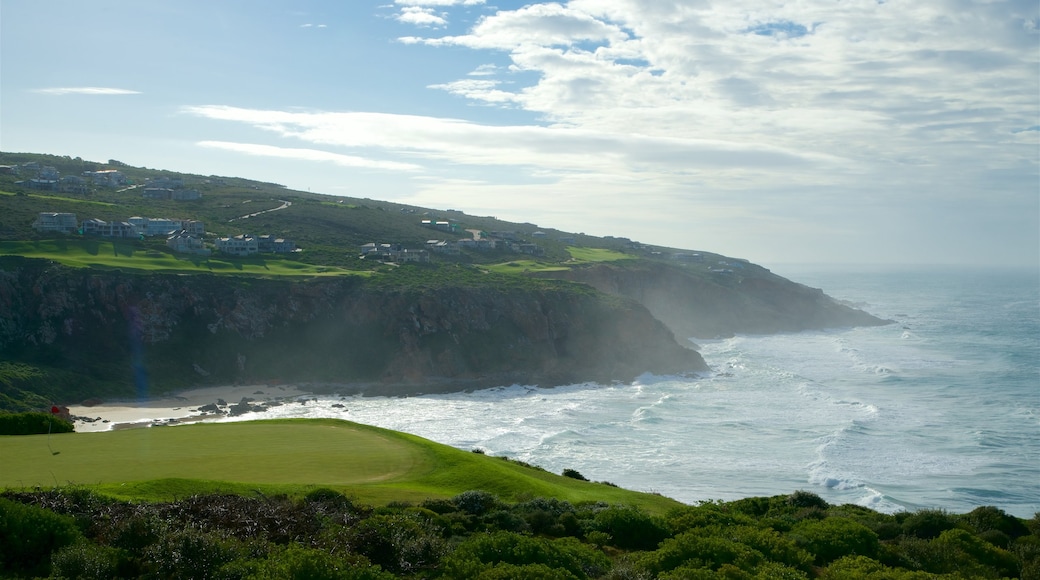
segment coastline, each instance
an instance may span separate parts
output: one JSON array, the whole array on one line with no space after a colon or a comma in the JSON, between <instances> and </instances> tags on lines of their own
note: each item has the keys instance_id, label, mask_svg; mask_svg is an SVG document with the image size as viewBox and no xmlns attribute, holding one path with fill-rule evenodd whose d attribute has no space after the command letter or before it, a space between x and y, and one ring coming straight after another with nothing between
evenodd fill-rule
<instances>
[{"instance_id":1,"label":"coastline","mask_svg":"<svg viewBox=\"0 0 1040 580\"><path fill-rule=\"evenodd\" d=\"M191 389L160 397L136 401L108 401L93 405L76 404L67 407L74 420L75 431L82 433L188 423L222 418L261 408L282 404L314 393L294 385L231 385Z\"/></svg>"}]
</instances>

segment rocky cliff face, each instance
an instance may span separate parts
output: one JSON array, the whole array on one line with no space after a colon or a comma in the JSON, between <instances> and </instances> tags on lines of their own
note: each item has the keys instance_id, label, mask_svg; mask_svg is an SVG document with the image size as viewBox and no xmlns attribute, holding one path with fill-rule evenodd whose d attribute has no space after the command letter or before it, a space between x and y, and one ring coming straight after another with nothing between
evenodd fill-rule
<instances>
[{"instance_id":1,"label":"rocky cliff face","mask_svg":"<svg viewBox=\"0 0 1040 580\"><path fill-rule=\"evenodd\" d=\"M74 372L93 380L122 382L126 386L147 384L154 391L203 384L260 381L299 381L366 384L371 392L404 393L519 383L549 385L586 381L629 380L643 372L670 373L707 370L698 353L679 345L669 329L633 300L620 300L567 284L542 284L520 289L446 287L441 289L380 291L358 278L295 281L209 276L143 275L64 268L40 261L6 258L0 260L0 349L5 358Z\"/></svg>"},{"instance_id":2,"label":"rocky cliff face","mask_svg":"<svg viewBox=\"0 0 1040 580\"><path fill-rule=\"evenodd\" d=\"M796 283L771 273L759 266L741 262L713 268L698 264L688 265L649 262L603 263L567 271L548 273L544 276L585 283L602 292L633 299L642 304L658 319L666 323L677 337L708 339L743 334L763 334L843 327L880 325L889 323L864 312L844 305L825 295L822 291Z\"/></svg>"}]
</instances>

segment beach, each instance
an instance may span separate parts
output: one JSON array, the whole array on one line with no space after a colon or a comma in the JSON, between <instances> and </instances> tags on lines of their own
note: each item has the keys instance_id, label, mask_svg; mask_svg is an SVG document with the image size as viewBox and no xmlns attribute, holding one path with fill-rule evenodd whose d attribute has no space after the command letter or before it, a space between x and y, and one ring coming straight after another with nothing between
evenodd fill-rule
<instances>
[{"instance_id":1,"label":"beach","mask_svg":"<svg viewBox=\"0 0 1040 580\"><path fill-rule=\"evenodd\" d=\"M235 385L193 389L157 398L103 402L90 405L68 405L77 432L99 432L119 429L195 422L264 409L311 394L293 385Z\"/></svg>"}]
</instances>

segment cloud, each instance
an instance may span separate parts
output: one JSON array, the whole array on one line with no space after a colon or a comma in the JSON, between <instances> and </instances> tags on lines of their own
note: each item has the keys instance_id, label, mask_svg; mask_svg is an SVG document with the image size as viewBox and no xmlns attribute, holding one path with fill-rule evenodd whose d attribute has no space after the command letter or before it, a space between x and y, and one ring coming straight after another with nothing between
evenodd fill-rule
<instances>
[{"instance_id":1,"label":"cloud","mask_svg":"<svg viewBox=\"0 0 1040 580\"><path fill-rule=\"evenodd\" d=\"M395 0L395 4L406 6L460 6L483 5L486 0Z\"/></svg>"},{"instance_id":2,"label":"cloud","mask_svg":"<svg viewBox=\"0 0 1040 580\"><path fill-rule=\"evenodd\" d=\"M329 162L346 167L396 171L421 171L421 167L414 164L377 160L354 156L344 155L321 150L301 148L287 148L258 144L217 141L201 141L196 144L203 148L226 150L256 156L310 161Z\"/></svg>"},{"instance_id":3,"label":"cloud","mask_svg":"<svg viewBox=\"0 0 1040 580\"><path fill-rule=\"evenodd\" d=\"M435 10L431 8L424 8L417 6L409 6L401 9L400 13L394 18L400 22L425 27L442 27L447 25L447 20L443 17L437 14Z\"/></svg>"},{"instance_id":4,"label":"cloud","mask_svg":"<svg viewBox=\"0 0 1040 580\"><path fill-rule=\"evenodd\" d=\"M327 24L318 24L306 23L300 25L300 28L327 28Z\"/></svg>"},{"instance_id":5,"label":"cloud","mask_svg":"<svg viewBox=\"0 0 1040 580\"><path fill-rule=\"evenodd\" d=\"M484 125L457 119L361 112L299 112L252 109L224 106L197 106L184 109L189 114L216 120L233 121L274 133L281 137L323 146L362 150L396 158L462 167L505 167L523 171L528 177L557 178L563 175L588 174L653 177L682 176L710 170L721 176L729 169L745 171L742 181L763 170L794 172L790 178L796 180L796 173L814 165L841 165L842 159L824 154L808 154L767 145L710 140L668 138L557 127Z\"/></svg>"},{"instance_id":6,"label":"cloud","mask_svg":"<svg viewBox=\"0 0 1040 580\"><path fill-rule=\"evenodd\" d=\"M49 88L37 89L32 91L40 94L59 95L67 95L71 94L86 95L123 95L142 94L138 91L126 89L104 87L65 87L61 88Z\"/></svg>"}]
</instances>

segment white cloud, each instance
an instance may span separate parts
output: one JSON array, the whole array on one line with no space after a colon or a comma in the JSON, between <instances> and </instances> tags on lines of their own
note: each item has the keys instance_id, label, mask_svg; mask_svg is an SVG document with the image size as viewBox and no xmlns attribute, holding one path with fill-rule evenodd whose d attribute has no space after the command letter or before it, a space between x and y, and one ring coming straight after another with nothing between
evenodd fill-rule
<instances>
[{"instance_id":1,"label":"white cloud","mask_svg":"<svg viewBox=\"0 0 1040 580\"><path fill-rule=\"evenodd\" d=\"M86 95L123 95L142 94L138 91L125 89L105 87L64 87L60 88L51 88L37 89L32 91L40 94L59 95L67 95L71 94Z\"/></svg>"},{"instance_id":2,"label":"white cloud","mask_svg":"<svg viewBox=\"0 0 1040 580\"><path fill-rule=\"evenodd\" d=\"M395 4L406 6L460 6L483 5L486 0L395 0Z\"/></svg>"},{"instance_id":3,"label":"white cloud","mask_svg":"<svg viewBox=\"0 0 1040 580\"><path fill-rule=\"evenodd\" d=\"M201 141L196 144L203 148L226 150L256 156L310 161L329 162L345 167L362 168L395 171L420 171L421 167L414 164L378 160L329 152L320 150L303 148L287 148L258 144L217 141Z\"/></svg>"},{"instance_id":4,"label":"white cloud","mask_svg":"<svg viewBox=\"0 0 1040 580\"><path fill-rule=\"evenodd\" d=\"M431 8L424 8L416 6L409 6L402 8L395 18L395 19L403 23L426 27L442 27L447 25L447 20L443 17L437 14L435 10Z\"/></svg>"}]
</instances>

